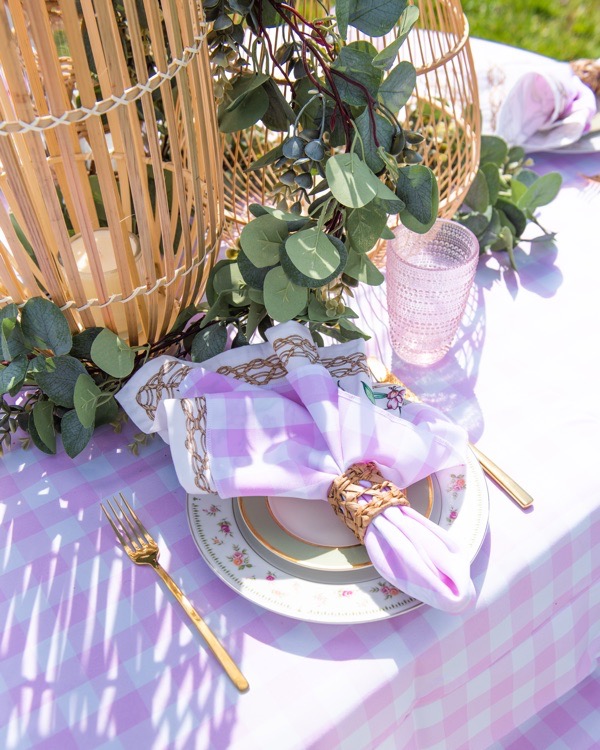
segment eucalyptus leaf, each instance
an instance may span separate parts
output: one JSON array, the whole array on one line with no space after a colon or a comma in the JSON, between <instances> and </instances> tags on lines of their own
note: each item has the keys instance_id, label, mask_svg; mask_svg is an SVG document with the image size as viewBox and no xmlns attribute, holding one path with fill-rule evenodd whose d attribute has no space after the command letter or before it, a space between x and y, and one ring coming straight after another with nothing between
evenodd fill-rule
<instances>
[{"instance_id":1,"label":"eucalyptus leaf","mask_svg":"<svg viewBox=\"0 0 600 750\"><path fill-rule=\"evenodd\" d=\"M333 244L339 254L339 263L331 273L326 277L322 279L316 279L306 275L299 270L294 264L286 251L286 247L282 247L280 258L281 265L289 279L298 286L309 288L321 288L332 281L343 272L347 261L348 253L343 242L334 236L327 235L328 240Z\"/></svg>"},{"instance_id":2,"label":"eucalyptus leaf","mask_svg":"<svg viewBox=\"0 0 600 750\"><path fill-rule=\"evenodd\" d=\"M372 249L379 239L383 230L387 224L388 216L381 202L377 198L362 208L351 209L348 213L346 223L347 234L351 247L358 252L365 253Z\"/></svg>"},{"instance_id":3,"label":"eucalyptus leaf","mask_svg":"<svg viewBox=\"0 0 600 750\"><path fill-rule=\"evenodd\" d=\"M352 0L336 0L335 8L338 30L342 39L346 42L347 34L347 30L350 18L350 9L353 4Z\"/></svg>"},{"instance_id":4,"label":"eucalyptus leaf","mask_svg":"<svg viewBox=\"0 0 600 750\"><path fill-rule=\"evenodd\" d=\"M270 215L263 215L250 221L243 229L240 236L240 244L249 260L258 268L262 268L275 265L279 258L279 247L286 239L289 233L287 223Z\"/></svg>"},{"instance_id":5,"label":"eucalyptus leaf","mask_svg":"<svg viewBox=\"0 0 600 750\"><path fill-rule=\"evenodd\" d=\"M526 187L531 187L539 178L538 174L532 170L528 169L521 169L514 177L513 182L517 181L522 184Z\"/></svg>"},{"instance_id":6,"label":"eucalyptus leaf","mask_svg":"<svg viewBox=\"0 0 600 750\"><path fill-rule=\"evenodd\" d=\"M246 92L236 101L236 105L232 110L228 110L223 103L220 105L218 111L219 130L224 133L231 133L246 129L253 125L261 119L266 112L269 106L269 97L264 88L256 88Z\"/></svg>"},{"instance_id":7,"label":"eucalyptus leaf","mask_svg":"<svg viewBox=\"0 0 600 750\"><path fill-rule=\"evenodd\" d=\"M379 52L373 60L372 64L377 67L387 70L392 66L396 59L400 48L406 39L410 31L419 18L419 8L415 5L410 5L404 9L397 25L396 30L397 35L396 39Z\"/></svg>"},{"instance_id":8,"label":"eucalyptus leaf","mask_svg":"<svg viewBox=\"0 0 600 750\"><path fill-rule=\"evenodd\" d=\"M7 319L12 319L16 320L18 316L18 308L14 303L10 303L0 308L0 321Z\"/></svg>"},{"instance_id":9,"label":"eucalyptus leaf","mask_svg":"<svg viewBox=\"0 0 600 750\"><path fill-rule=\"evenodd\" d=\"M437 183L432 171L423 165L412 165L400 168L396 191L399 198L405 203L405 207L399 214L402 222L407 228L419 233L424 233L432 227L437 215L439 203L439 195Z\"/></svg>"},{"instance_id":10,"label":"eucalyptus leaf","mask_svg":"<svg viewBox=\"0 0 600 750\"><path fill-rule=\"evenodd\" d=\"M54 424L54 405L52 401L48 400L40 400L35 403L32 410L33 421L37 434L42 442L48 449L50 454L56 454L56 434Z\"/></svg>"},{"instance_id":11,"label":"eucalyptus leaf","mask_svg":"<svg viewBox=\"0 0 600 750\"><path fill-rule=\"evenodd\" d=\"M98 401L103 394L89 374L85 373L79 376L75 384L74 397L74 406L79 420L84 427L92 427L95 423L95 418Z\"/></svg>"},{"instance_id":12,"label":"eucalyptus leaf","mask_svg":"<svg viewBox=\"0 0 600 750\"><path fill-rule=\"evenodd\" d=\"M366 255L351 250L348 257L348 261L344 271L346 275L360 282L373 286L380 285L385 278L381 272Z\"/></svg>"},{"instance_id":13,"label":"eucalyptus leaf","mask_svg":"<svg viewBox=\"0 0 600 750\"><path fill-rule=\"evenodd\" d=\"M312 294L309 297L309 301L307 315L308 319L315 322L326 322L337 318L337 316L333 316L329 314L324 304Z\"/></svg>"},{"instance_id":14,"label":"eucalyptus leaf","mask_svg":"<svg viewBox=\"0 0 600 750\"><path fill-rule=\"evenodd\" d=\"M219 296L223 295L232 304L236 306L243 305L246 300L246 283L243 277L238 263L235 261L226 265L219 269L213 278L213 287Z\"/></svg>"},{"instance_id":15,"label":"eucalyptus leaf","mask_svg":"<svg viewBox=\"0 0 600 750\"><path fill-rule=\"evenodd\" d=\"M349 24L360 31L372 37L379 37L388 33L398 21L401 15L408 4L408 0L349 0Z\"/></svg>"},{"instance_id":16,"label":"eucalyptus leaf","mask_svg":"<svg viewBox=\"0 0 600 750\"><path fill-rule=\"evenodd\" d=\"M195 305L191 304L180 310L174 322L169 331L169 333L180 333L185 327L188 322L199 312Z\"/></svg>"},{"instance_id":17,"label":"eucalyptus leaf","mask_svg":"<svg viewBox=\"0 0 600 750\"><path fill-rule=\"evenodd\" d=\"M499 198L494 206L508 218L515 230L513 234L520 238L526 228L527 222L527 218L523 210L508 200Z\"/></svg>"},{"instance_id":18,"label":"eucalyptus leaf","mask_svg":"<svg viewBox=\"0 0 600 750\"><path fill-rule=\"evenodd\" d=\"M504 164L508 153L508 145L501 137L492 135L485 135L481 136L480 166L490 162L495 164L500 167Z\"/></svg>"},{"instance_id":19,"label":"eucalyptus leaf","mask_svg":"<svg viewBox=\"0 0 600 750\"><path fill-rule=\"evenodd\" d=\"M485 214L477 212L473 212L471 213L462 213L458 221L462 225L466 227L478 237L485 231L489 224L489 219Z\"/></svg>"},{"instance_id":20,"label":"eucalyptus leaf","mask_svg":"<svg viewBox=\"0 0 600 750\"><path fill-rule=\"evenodd\" d=\"M28 299L21 311L21 325L24 336L33 342L38 348L49 349L56 355L67 354L72 348L72 338L67 320L59 308L53 302L41 297L35 297Z\"/></svg>"},{"instance_id":21,"label":"eucalyptus leaf","mask_svg":"<svg viewBox=\"0 0 600 750\"><path fill-rule=\"evenodd\" d=\"M19 391L24 381L28 371L28 360L24 355L20 355L10 362L5 368L0 371L0 395L8 393L13 396Z\"/></svg>"},{"instance_id":22,"label":"eucalyptus leaf","mask_svg":"<svg viewBox=\"0 0 600 750\"><path fill-rule=\"evenodd\" d=\"M327 235L317 228L313 227L299 231L289 236L285 244L286 253L298 271L308 278L321 281L331 276L340 265L340 254L334 244L328 239Z\"/></svg>"},{"instance_id":23,"label":"eucalyptus leaf","mask_svg":"<svg viewBox=\"0 0 600 750\"><path fill-rule=\"evenodd\" d=\"M362 141L362 148L361 153L363 159L372 171L377 174L384 170L385 164L378 153L378 148L383 147L385 151L389 151L395 130L394 126L387 119L376 113L374 116L377 142L373 133L372 123L368 108L365 108L363 112L356 118L355 123Z\"/></svg>"},{"instance_id":24,"label":"eucalyptus leaf","mask_svg":"<svg viewBox=\"0 0 600 750\"><path fill-rule=\"evenodd\" d=\"M26 355L30 353L31 346L26 340L22 330L20 322L11 317L7 317L0 320L0 335L2 359L6 361L10 361L15 358L22 355Z\"/></svg>"},{"instance_id":25,"label":"eucalyptus leaf","mask_svg":"<svg viewBox=\"0 0 600 750\"><path fill-rule=\"evenodd\" d=\"M301 229L311 222L310 218L289 212L283 211L274 207L257 204L249 204L249 211L256 217L262 216L268 214L281 221L285 221L289 231L295 231Z\"/></svg>"},{"instance_id":26,"label":"eucalyptus leaf","mask_svg":"<svg viewBox=\"0 0 600 750\"><path fill-rule=\"evenodd\" d=\"M501 189L501 185L500 172L498 168L495 164L489 163L484 165L479 169L484 175L486 180L488 192L488 200L491 205L495 204Z\"/></svg>"},{"instance_id":27,"label":"eucalyptus leaf","mask_svg":"<svg viewBox=\"0 0 600 750\"><path fill-rule=\"evenodd\" d=\"M266 314L266 310L263 304L255 301L251 301L249 306L246 327L246 337L249 341L254 334Z\"/></svg>"},{"instance_id":28,"label":"eucalyptus leaf","mask_svg":"<svg viewBox=\"0 0 600 750\"><path fill-rule=\"evenodd\" d=\"M307 305L308 299L308 289L300 287L289 280L282 267L279 266L270 270L265 278L264 289L264 301L267 312L275 321L286 322L303 312Z\"/></svg>"},{"instance_id":29,"label":"eucalyptus leaf","mask_svg":"<svg viewBox=\"0 0 600 750\"><path fill-rule=\"evenodd\" d=\"M268 166L276 162L283 154L282 145L279 145L270 150L258 159L254 161L246 168L245 172L259 171Z\"/></svg>"},{"instance_id":30,"label":"eucalyptus leaf","mask_svg":"<svg viewBox=\"0 0 600 750\"><path fill-rule=\"evenodd\" d=\"M518 206L520 199L524 196L527 191L527 185L521 182L517 179L512 179L510 184L511 190L511 200ZM485 165L487 166L491 166L495 169L495 165Z\"/></svg>"},{"instance_id":31,"label":"eucalyptus leaf","mask_svg":"<svg viewBox=\"0 0 600 750\"><path fill-rule=\"evenodd\" d=\"M276 83L270 78L263 87L267 94L268 98L268 108L261 118L264 125L271 130L281 132L287 132L290 125L294 123L295 119L295 114Z\"/></svg>"},{"instance_id":32,"label":"eucalyptus leaf","mask_svg":"<svg viewBox=\"0 0 600 750\"><path fill-rule=\"evenodd\" d=\"M416 71L412 63L406 61L402 61L392 69L379 88L378 100L384 103L395 115L405 105L414 90L416 83Z\"/></svg>"},{"instance_id":33,"label":"eucalyptus leaf","mask_svg":"<svg viewBox=\"0 0 600 750\"><path fill-rule=\"evenodd\" d=\"M383 77L383 70L373 67L372 61L378 51L368 42L357 41L342 47L337 58L331 67L337 89L343 101L354 106L360 106L368 103L367 93L377 92Z\"/></svg>"},{"instance_id":34,"label":"eucalyptus leaf","mask_svg":"<svg viewBox=\"0 0 600 750\"><path fill-rule=\"evenodd\" d=\"M102 327L91 327L73 336L72 347L69 353L72 356L80 360L91 360L91 347L96 337L103 329Z\"/></svg>"},{"instance_id":35,"label":"eucalyptus leaf","mask_svg":"<svg viewBox=\"0 0 600 750\"><path fill-rule=\"evenodd\" d=\"M223 352L225 349L228 337L226 327L218 324L209 326L200 332L194 337L191 350L191 357L193 362L203 362Z\"/></svg>"},{"instance_id":36,"label":"eucalyptus leaf","mask_svg":"<svg viewBox=\"0 0 600 750\"><path fill-rule=\"evenodd\" d=\"M253 265L246 255L242 249L237 256L237 263L242 279L250 288L254 289L263 290L264 280L269 270L275 266L275 265L259 268Z\"/></svg>"},{"instance_id":37,"label":"eucalyptus leaf","mask_svg":"<svg viewBox=\"0 0 600 750\"><path fill-rule=\"evenodd\" d=\"M528 187L526 192L520 199L518 204L519 208L529 211L532 211L553 201L557 196L562 184L562 177L558 172L553 172L541 176L533 183Z\"/></svg>"},{"instance_id":38,"label":"eucalyptus leaf","mask_svg":"<svg viewBox=\"0 0 600 750\"><path fill-rule=\"evenodd\" d=\"M33 410L28 414L27 428L26 428L33 443L38 449L47 454L52 455L56 454L56 449L52 450L42 439L37 430L35 422Z\"/></svg>"},{"instance_id":39,"label":"eucalyptus leaf","mask_svg":"<svg viewBox=\"0 0 600 750\"><path fill-rule=\"evenodd\" d=\"M81 374L86 372L84 365L78 360L68 355L62 355L53 358L54 370L36 372L34 378L37 384L47 396L59 406L67 408L74 408L74 392L77 379Z\"/></svg>"},{"instance_id":40,"label":"eucalyptus leaf","mask_svg":"<svg viewBox=\"0 0 600 750\"><path fill-rule=\"evenodd\" d=\"M480 169L476 174L474 179L465 198L465 204L471 208L475 212L483 213L486 209L490 201L488 183L484 172ZM487 165L493 167L494 169L494 165Z\"/></svg>"},{"instance_id":41,"label":"eucalyptus leaf","mask_svg":"<svg viewBox=\"0 0 600 750\"><path fill-rule=\"evenodd\" d=\"M356 208L364 206L374 199L380 189L382 183L362 160L354 153L336 154L328 159L326 166L326 174L330 189L333 195L342 205Z\"/></svg>"},{"instance_id":42,"label":"eucalyptus leaf","mask_svg":"<svg viewBox=\"0 0 600 750\"><path fill-rule=\"evenodd\" d=\"M61 438L67 455L73 458L83 451L91 438L93 433L93 427L85 427L80 421L74 409L64 414L61 421Z\"/></svg>"},{"instance_id":43,"label":"eucalyptus leaf","mask_svg":"<svg viewBox=\"0 0 600 750\"><path fill-rule=\"evenodd\" d=\"M105 401L99 401L97 404L94 426L97 427L115 421L119 413L119 406L113 395Z\"/></svg>"},{"instance_id":44,"label":"eucalyptus leaf","mask_svg":"<svg viewBox=\"0 0 600 750\"><path fill-rule=\"evenodd\" d=\"M386 225L382 230L380 237L385 240L391 240L395 239L395 236L392 230Z\"/></svg>"},{"instance_id":45,"label":"eucalyptus leaf","mask_svg":"<svg viewBox=\"0 0 600 750\"><path fill-rule=\"evenodd\" d=\"M98 334L93 343L91 349L91 353L92 361L102 370L113 377L120 378L124 378L132 373L135 361L135 352L122 339L109 329L105 329Z\"/></svg>"}]
</instances>

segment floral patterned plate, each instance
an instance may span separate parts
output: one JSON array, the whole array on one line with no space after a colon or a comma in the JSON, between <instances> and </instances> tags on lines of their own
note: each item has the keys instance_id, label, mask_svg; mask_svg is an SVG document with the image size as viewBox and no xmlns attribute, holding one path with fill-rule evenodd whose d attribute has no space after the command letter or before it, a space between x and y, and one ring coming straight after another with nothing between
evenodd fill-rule
<instances>
[{"instance_id":1,"label":"floral patterned plate","mask_svg":"<svg viewBox=\"0 0 600 750\"><path fill-rule=\"evenodd\" d=\"M187 496L188 521L194 540L206 562L221 579L248 600L276 613L305 621L335 624L346 624L376 621L405 613L423 604L387 582L370 566L349 572L313 570L289 562L261 547L251 533L244 534L238 499L216 500L214 496ZM439 522L465 549L471 560L477 555L486 533L489 511L488 493L483 473L475 456L469 450L466 466L438 472L435 477L441 491L441 510Z\"/></svg>"}]
</instances>

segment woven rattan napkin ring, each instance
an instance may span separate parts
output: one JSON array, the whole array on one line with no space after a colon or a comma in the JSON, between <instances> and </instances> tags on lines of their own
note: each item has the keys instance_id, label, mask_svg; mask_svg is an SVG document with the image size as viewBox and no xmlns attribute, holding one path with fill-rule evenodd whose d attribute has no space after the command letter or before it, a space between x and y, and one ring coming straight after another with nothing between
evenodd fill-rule
<instances>
[{"instance_id":1,"label":"woven rattan napkin ring","mask_svg":"<svg viewBox=\"0 0 600 750\"><path fill-rule=\"evenodd\" d=\"M389 507L396 506L410 506L405 493L382 476L375 462L365 462L352 464L346 471L332 482L328 492L328 500L336 514L355 535L360 543L364 543L364 537L369 524L374 518Z\"/></svg>"}]
</instances>

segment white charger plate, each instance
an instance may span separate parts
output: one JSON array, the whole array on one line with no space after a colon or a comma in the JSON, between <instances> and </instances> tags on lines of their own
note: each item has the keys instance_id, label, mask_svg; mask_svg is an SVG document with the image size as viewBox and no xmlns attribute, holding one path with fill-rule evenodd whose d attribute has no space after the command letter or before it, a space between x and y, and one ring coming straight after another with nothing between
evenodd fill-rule
<instances>
[{"instance_id":1,"label":"white charger plate","mask_svg":"<svg viewBox=\"0 0 600 750\"><path fill-rule=\"evenodd\" d=\"M325 566L307 566L294 559L288 560L261 543L256 536L256 519L252 529L244 519L238 499L221 499L208 495L187 495L188 521L194 541L206 562L223 581L246 599L276 613L304 621L333 624L350 624L382 620L411 611L422 604L383 579L372 566L354 566L333 570ZM460 544L472 562L478 553L486 533L489 514L488 492L483 472L473 453L468 451L466 466L437 472L434 476L434 506L439 503L439 524ZM311 524L311 514L331 510L325 501L306 501L307 524ZM257 498L257 502L265 502L265 498Z\"/></svg>"}]
</instances>

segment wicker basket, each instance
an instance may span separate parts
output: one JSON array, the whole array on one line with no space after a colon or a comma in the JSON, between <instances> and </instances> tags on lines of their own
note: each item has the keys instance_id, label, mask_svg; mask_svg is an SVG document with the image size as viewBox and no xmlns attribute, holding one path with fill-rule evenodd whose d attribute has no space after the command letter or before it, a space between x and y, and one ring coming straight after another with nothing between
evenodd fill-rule
<instances>
[{"instance_id":1,"label":"wicker basket","mask_svg":"<svg viewBox=\"0 0 600 750\"><path fill-rule=\"evenodd\" d=\"M405 125L426 134L426 142L419 147L425 162L436 174L440 190L440 217L451 217L462 203L478 169L480 134L480 116L476 78L468 40L469 28L459 0L439 0L435 2L419 0L420 19L402 47L397 60L411 60L417 71L416 92L402 114ZM224 143L227 238L233 241L248 219L248 204L255 202L268 204L272 201L271 192L278 179L270 168L257 172L246 173L245 169L253 161L282 140L282 134L270 132L259 124L249 132L227 136ZM300 2L298 8L308 18L323 16L321 3ZM388 36L368 40L380 48L396 38L393 30ZM280 28L275 31L274 49L283 41L286 30ZM350 27L348 41L368 38Z\"/></svg>"},{"instance_id":2,"label":"wicker basket","mask_svg":"<svg viewBox=\"0 0 600 750\"><path fill-rule=\"evenodd\" d=\"M0 228L5 238L0 244L0 306L13 302L21 304L32 296L46 295L64 310L73 331L100 324L111 328L132 344L161 340L181 308L199 299L220 244L224 212L222 169L204 25L195 0L172 2L125 0L120 4L100 0L10 0L0 12Z\"/></svg>"}]
</instances>

